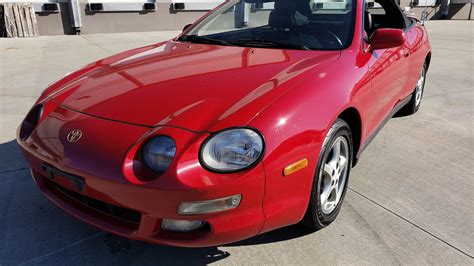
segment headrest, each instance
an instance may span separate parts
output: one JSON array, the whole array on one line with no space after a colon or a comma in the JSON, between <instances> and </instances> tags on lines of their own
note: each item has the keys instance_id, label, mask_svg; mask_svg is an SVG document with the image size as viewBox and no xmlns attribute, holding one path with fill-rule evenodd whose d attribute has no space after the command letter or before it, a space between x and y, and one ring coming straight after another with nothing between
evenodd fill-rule
<instances>
[{"instance_id":1,"label":"headrest","mask_svg":"<svg viewBox=\"0 0 474 266\"><path fill-rule=\"evenodd\" d=\"M371 34L373 26L372 17L370 12L369 11L365 11L364 22L364 29L366 30L367 34Z\"/></svg>"},{"instance_id":2,"label":"headrest","mask_svg":"<svg viewBox=\"0 0 474 266\"><path fill-rule=\"evenodd\" d=\"M275 2L275 10L293 10L297 11L303 15L307 17L311 17L312 13L312 9L308 0L281 0Z\"/></svg>"},{"instance_id":3,"label":"headrest","mask_svg":"<svg viewBox=\"0 0 474 266\"><path fill-rule=\"evenodd\" d=\"M298 26L302 26L307 24L309 19L298 11L293 10L289 9L276 9L271 12L269 20L269 24L272 28L279 29L290 29Z\"/></svg>"}]
</instances>

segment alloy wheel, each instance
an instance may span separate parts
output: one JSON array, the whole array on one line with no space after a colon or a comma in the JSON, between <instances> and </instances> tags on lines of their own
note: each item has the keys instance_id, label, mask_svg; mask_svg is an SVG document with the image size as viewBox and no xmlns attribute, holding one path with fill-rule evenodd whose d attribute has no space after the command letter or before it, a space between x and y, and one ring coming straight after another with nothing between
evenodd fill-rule
<instances>
[{"instance_id":1,"label":"alloy wheel","mask_svg":"<svg viewBox=\"0 0 474 266\"><path fill-rule=\"evenodd\" d=\"M320 188L320 199L322 212L327 215L331 214L337 207L342 197L344 188L347 178L348 171L349 147L346 137L340 136L334 142L323 166L321 169L320 176L321 183Z\"/></svg>"},{"instance_id":2,"label":"alloy wheel","mask_svg":"<svg viewBox=\"0 0 474 266\"><path fill-rule=\"evenodd\" d=\"M416 86L415 101L415 106L419 106L421 102L424 88L425 82L425 75L426 73L425 68L423 68Z\"/></svg>"}]
</instances>

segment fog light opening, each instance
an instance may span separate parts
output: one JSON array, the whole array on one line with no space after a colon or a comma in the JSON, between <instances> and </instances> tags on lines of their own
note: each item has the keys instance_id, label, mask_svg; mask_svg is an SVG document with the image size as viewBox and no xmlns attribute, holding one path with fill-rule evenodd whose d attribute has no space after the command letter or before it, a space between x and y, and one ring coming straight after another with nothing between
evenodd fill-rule
<instances>
[{"instance_id":1,"label":"fog light opening","mask_svg":"<svg viewBox=\"0 0 474 266\"><path fill-rule=\"evenodd\" d=\"M162 222L161 228L164 230L178 232L191 232L196 231L201 228L205 225L205 221L193 220L181 220L167 219L163 219Z\"/></svg>"},{"instance_id":2,"label":"fog light opening","mask_svg":"<svg viewBox=\"0 0 474 266\"><path fill-rule=\"evenodd\" d=\"M241 195L233 195L235 196L206 201L181 203L177 212L182 215L193 215L206 214L224 211L234 209L240 205L242 197Z\"/></svg>"}]
</instances>

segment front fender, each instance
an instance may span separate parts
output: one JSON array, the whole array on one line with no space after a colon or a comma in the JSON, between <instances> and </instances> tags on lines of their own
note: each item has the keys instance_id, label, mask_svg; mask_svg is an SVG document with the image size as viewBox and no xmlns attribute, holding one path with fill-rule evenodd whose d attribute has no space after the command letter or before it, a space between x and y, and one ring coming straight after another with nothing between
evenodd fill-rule
<instances>
[{"instance_id":1,"label":"front fender","mask_svg":"<svg viewBox=\"0 0 474 266\"><path fill-rule=\"evenodd\" d=\"M370 81L366 67L355 67L359 63L356 57L346 56L345 60L340 60L314 72L311 77L286 93L252 120L249 125L260 130L266 140L266 153L263 160L266 176L265 196L263 205L267 221L264 232L288 225L298 223L306 213L319 156L325 136L334 122L347 108L367 104L370 99ZM303 159L307 159L309 163L307 167L289 176L284 176L283 171L286 167ZM370 115L370 108L366 107L362 113Z\"/></svg>"}]
</instances>

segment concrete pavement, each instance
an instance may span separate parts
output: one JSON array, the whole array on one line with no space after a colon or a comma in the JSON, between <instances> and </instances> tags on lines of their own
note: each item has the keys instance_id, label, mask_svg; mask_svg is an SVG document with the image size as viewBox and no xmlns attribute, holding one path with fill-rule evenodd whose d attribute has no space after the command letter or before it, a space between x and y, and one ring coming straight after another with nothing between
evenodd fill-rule
<instances>
[{"instance_id":1,"label":"concrete pavement","mask_svg":"<svg viewBox=\"0 0 474 266\"><path fill-rule=\"evenodd\" d=\"M433 57L428 77L423 105L419 113L412 117L392 119L365 152L359 165L353 170L345 203L337 221L326 229L313 234L299 226L289 227L234 244L206 249L188 249L159 246L124 239L101 232L77 221L48 202L34 185L14 141L16 127L44 88L51 82L65 74L92 61L120 51L160 41L174 36L177 32L154 32L98 35L41 37L32 39L0 39L0 265L28 264L71 264L75 265L96 264L147 264L323 264L473 264L474 246L474 160L472 154L474 147L474 77L474 23L466 21L436 21L427 23L433 47Z\"/></svg>"}]
</instances>

